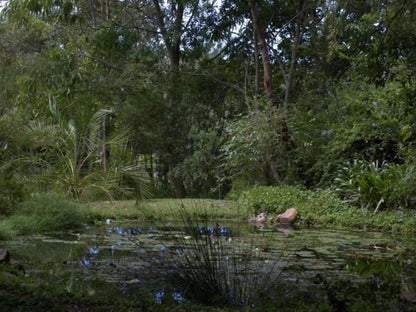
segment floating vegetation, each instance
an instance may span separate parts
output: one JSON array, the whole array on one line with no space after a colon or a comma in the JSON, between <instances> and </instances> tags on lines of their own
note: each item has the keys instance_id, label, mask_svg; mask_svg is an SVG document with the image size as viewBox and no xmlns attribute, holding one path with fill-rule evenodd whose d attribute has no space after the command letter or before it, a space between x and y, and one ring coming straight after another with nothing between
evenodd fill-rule
<instances>
[{"instance_id":1,"label":"floating vegetation","mask_svg":"<svg viewBox=\"0 0 416 312\"><path fill-rule=\"evenodd\" d=\"M6 242L0 247L9 249L14 258L23 264L26 272L26 284L41 285L48 283L58 288L64 285L66 293L98 294L103 286L111 290L111 296L144 302L147 307L154 305L170 306L194 304L228 306L231 310L252 307L266 310L270 306L280 311L305 310L326 311L335 310L338 306L350 311L361 311L356 307L363 307L368 311L387 310L394 311L414 311L413 295L416 289L416 265L415 238L402 236L395 237L378 233L326 230L300 230L289 236L284 235L274 228L254 232L247 229L245 223L222 223L207 220L183 223L175 221L157 225L117 223L107 224L85 228L79 233L57 233L55 237L28 237ZM141 296L150 297L146 302Z\"/></svg>"}]
</instances>

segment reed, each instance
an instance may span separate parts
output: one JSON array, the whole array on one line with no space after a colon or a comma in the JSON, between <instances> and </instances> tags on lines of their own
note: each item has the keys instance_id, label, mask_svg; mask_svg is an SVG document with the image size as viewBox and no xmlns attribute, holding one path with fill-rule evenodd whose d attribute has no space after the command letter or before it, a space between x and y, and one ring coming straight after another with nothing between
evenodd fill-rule
<instances>
[{"instance_id":1,"label":"reed","mask_svg":"<svg viewBox=\"0 0 416 312\"><path fill-rule=\"evenodd\" d=\"M280 273L275 269L274 265L262 257L262 253L249 238L235 237L226 229L221 227L213 218L215 226L210 226L208 220L203 221L203 226L184 209L180 209L183 225L183 235L178 238L177 244L170 250L167 262L168 267L167 274L168 279L178 291L182 293L187 300L213 306L260 306L270 301L270 295L279 285L278 281Z\"/></svg>"}]
</instances>

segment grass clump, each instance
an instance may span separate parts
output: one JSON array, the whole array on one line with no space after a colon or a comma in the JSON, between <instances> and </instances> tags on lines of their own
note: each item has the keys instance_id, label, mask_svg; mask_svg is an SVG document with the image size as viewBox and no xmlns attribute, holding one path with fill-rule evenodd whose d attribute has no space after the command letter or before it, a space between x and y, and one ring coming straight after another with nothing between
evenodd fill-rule
<instances>
[{"instance_id":1,"label":"grass clump","mask_svg":"<svg viewBox=\"0 0 416 312\"><path fill-rule=\"evenodd\" d=\"M79 228L85 220L85 216L80 207L77 203L60 195L54 194L36 194L30 199L19 204L13 215L0 221L0 239L7 239L15 236L49 232Z\"/></svg>"},{"instance_id":2,"label":"grass clump","mask_svg":"<svg viewBox=\"0 0 416 312\"><path fill-rule=\"evenodd\" d=\"M203 226L185 210L182 210L183 236L179 237L178 242L169 254L167 265L168 278L178 291L188 300L201 304L216 307L221 307L225 306L230 308L245 307L258 307L265 303L270 304L270 294L279 287L278 277L281 273L274 270L274 265L263 258L262 252L253 243L250 239L244 239L240 237L232 237L230 233L218 225L213 227L208 225L206 220Z\"/></svg>"}]
</instances>

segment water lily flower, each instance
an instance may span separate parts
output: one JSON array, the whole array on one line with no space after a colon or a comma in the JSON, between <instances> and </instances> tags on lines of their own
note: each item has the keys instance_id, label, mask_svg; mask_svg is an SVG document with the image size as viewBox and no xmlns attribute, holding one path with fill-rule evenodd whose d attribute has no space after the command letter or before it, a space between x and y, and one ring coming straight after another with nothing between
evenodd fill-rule
<instances>
[{"instance_id":1,"label":"water lily flower","mask_svg":"<svg viewBox=\"0 0 416 312\"><path fill-rule=\"evenodd\" d=\"M88 250L89 253L95 255L97 255L100 251L99 249L90 247Z\"/></svg>"},{"instance_id":2,"label":"water lily flower","mask_svg":"<svg viewBox=\"0 0 416 312\"><path fill-rule=\"evenodd\" d=\"M185 301L185 299L182 293L180 292L173 292L172 295L173 299L179 303L181 303Z\"/></svg>"},{"instance_id":3,"label":"water lily flower","mask_svg":"<svg viewBox=\"0 0 416 312\"><path fill-rule=\"evenodd\" d=\"M160 304L162 303L162 299L164 298L165 294L164 290L161 290L156 293L155 303Z\"/></svg>"},{"instance_id":4,"label":"water lily flower","mask_svg":"<svg viewBox=\"0 0 416 312\"><path fill-rule=\"evenodd\" d=\"M91 265L90 261L84 256L81 260L84 265L88 267L92 266Z\"/></svg>"}]
</instances>

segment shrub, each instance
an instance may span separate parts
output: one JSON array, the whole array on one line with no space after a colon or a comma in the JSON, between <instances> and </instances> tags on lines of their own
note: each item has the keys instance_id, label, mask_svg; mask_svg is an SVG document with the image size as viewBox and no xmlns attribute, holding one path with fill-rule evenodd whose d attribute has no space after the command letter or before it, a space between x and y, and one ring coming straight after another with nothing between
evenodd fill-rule
<instances>
[{"instance_id":1,"label":"shrub","mask_svg":"<svg viewBox=\"0 0 416 312\"><path fill-rule=\"evenodd\" d=\"M0 215L9 215L13 213L13 211L19 202L23 201L27 196L27 191L23 182L19 180L18 176L16 173L17 161L4 162L0 169Z\"/></svg>"},{"instance_id":2,"label":"shrub","mask_svg":"<svg viewBox=\"0 0 416 312\"><path fill-rule=\"evenodd\" d=\"M385 208L409 208L413 206L416 200L416 181L415 170L413 166L408 166L393 164L373 162L356 161L340 168L335 182L337 192L346 200L367 209L372 209L376 212Z\"/></svg>"},{"instance_id":3,"label":"shrub","mask_svg":"<svg viewBox=\"0 0 416 312\"><path fill-rule=\"evenodd\" d=\"M80 227L85 217L77 203L55 194L39 194L33 196L32 199L21 203L15 214L0 222L0 239L8 239L15 236L54 231L61 230L75 229Z\"/></svg>"},{"instance_id":4,"label":"shrub","mask_svg":"<svg viewBox=\"0 0 416 312\"><path fill-rule=\"evenodd\" d=\"M32 200L23 202L20 210L23 215L30 215L35 221L38 231L43 232L65 229L73 229L81 226L84 219L84 215L77 203L60 195L54 194L39 194L32 197Z\"/></svg>"},{"instance_id":5,"label":"shrub","mask_svg":"<svg viewBox=\"0 0 416 312\"><path fill-rule=\"evenodd\" d=\"M322 191L316 192L305 190L290 186L273 187L261 186L256 186L240 195L239 203L247 210L247 214L257 214L260 212L266 212L271 215L277 215L289 208L295 208L299 212L296 224L302 226L347 226L351 224L354 227L362 227L362 217L351 212L358 210L352 208L337 197L334 193Z\"/></svg>"},{"instance_id":6,"label":"shrub","mask_svg":"<svg viewBox=\"0 0 416 312\"><path fill-rule=\"evenodd\" d=\"M282 134L284 130L282 127L285 116L279 111L268 108L266 111L255 111L245 116L241 116L236 120L228 123L225 128L226 140L222 147L222 160L224 164L224 170L228 178L234 181L241 179L247 181L251 184L256 183L260 183L268 185L276 184L280 184L285 181L288 177L290 167Z\"/></svg>"},{"instance_id":7,"label":"shrub","mask_svg":"<svg viewBox=\"0 0 416 312\"><path fill-rule=\"evenodd\" d=\"M229 192L226 194L225 199L230 200L238 200L243 192L246 191L252 187L252 186L249 181L246 180L242 178L233 181L232 186Z\"/></svg>"},{"instance_id":8,"label":"shrub","mask_svg":"<svg viewBox=\"0 0 416 312\"><path fill-rule=\"evenodd\" d=\"M280 213L285 210L292 207L299 208L306 203L309 197L313 196L313 193L309 191L303 191L297 188L290 186L273 187L271 186L254 186L249 190L242 193L238 201L243 206L248 209L248 213L253 213L257 214L261 212L274 213Z\"/></svg>"}]
</instances>

